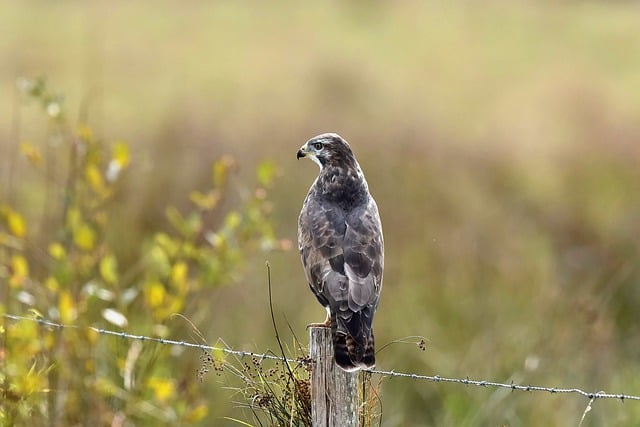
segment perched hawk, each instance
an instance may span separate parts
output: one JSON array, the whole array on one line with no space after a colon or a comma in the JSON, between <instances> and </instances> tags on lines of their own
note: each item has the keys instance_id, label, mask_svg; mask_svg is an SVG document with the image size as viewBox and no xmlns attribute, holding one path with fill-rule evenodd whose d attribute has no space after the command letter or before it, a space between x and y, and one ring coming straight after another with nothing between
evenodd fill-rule
<instances>
[{"instance_id":1,"label":"perched hawk","mask_svg":"<svg viewBox=\"0 0 640 427\"><path fill-rule=\"evenodd\" d=\"M373 367L375 363L374 342L372 323L379 299L383 275L384 254L382 228L376 203L368 191L368 186L362 171L348 143L336 133L327 133L315 137L306 142L297 153L297 158L308 157L320 166L320 172L305 198L298 222L298 244L305 273L311 289L320 303L327 309L327 319L320 326L331 327L336 363L342 368L349 371Z\"/></svg>"}]
</instances>

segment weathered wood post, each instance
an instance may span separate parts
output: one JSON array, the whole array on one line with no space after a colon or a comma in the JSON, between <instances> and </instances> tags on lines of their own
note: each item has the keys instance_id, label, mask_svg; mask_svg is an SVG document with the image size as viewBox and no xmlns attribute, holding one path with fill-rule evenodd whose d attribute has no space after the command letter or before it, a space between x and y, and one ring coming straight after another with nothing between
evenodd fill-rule
<instances>
[{"instance_id":1,"label":"weathered wood post","mask_svg":"<svg viewBox=\"0 0 640 427\"><path fill-rule=\"evenodd\" d=\"M310 356L312 364L311 378L312 422L313 427L357 427L359 422L358 372L346 372L335 364L333 352L333 345L330 328L320 327L310 327Z\"/></svg>"}]
</instances>

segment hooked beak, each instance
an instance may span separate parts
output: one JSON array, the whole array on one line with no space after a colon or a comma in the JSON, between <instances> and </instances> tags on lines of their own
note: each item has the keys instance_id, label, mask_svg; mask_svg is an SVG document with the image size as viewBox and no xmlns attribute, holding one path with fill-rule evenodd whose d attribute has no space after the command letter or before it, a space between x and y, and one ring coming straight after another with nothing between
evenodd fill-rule
<instances>
[{"instance_id":1,"label":"hooked beak","mask_svg":"<svg viewBox=\"0 0 640 427\"><path fill-rule=\"evenodd\" d=\"M298 150L296 155L296 159L300 159L301 158L306 157L307 151L306 153L305 146L303 146Z\"/></svg>"}]
</instances>

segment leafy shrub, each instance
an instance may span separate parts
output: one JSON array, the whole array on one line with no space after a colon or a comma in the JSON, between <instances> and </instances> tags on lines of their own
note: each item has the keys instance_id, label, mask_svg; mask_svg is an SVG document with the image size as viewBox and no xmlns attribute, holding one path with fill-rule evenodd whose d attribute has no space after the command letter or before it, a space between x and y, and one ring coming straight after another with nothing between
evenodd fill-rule
<instances>
[{"instance_id":1,"label":"leafy shrub","mask_svg":"<svg viewBox=\"0 0 640 427\"><path fill-rule=\"evenodd\" d=\"M197 303L207 290L235 280L250 252L278 248L271 220L267 191L276 173L273 165L267 161L257 167L255 189L240 198L239 206L232 207L222 202L231 192L228 181L235 172L235 160L223 156L212 165L210 187L189 193L190 208L185 212L172 205L166 208L167 228L145 235L129 253L140 254L137 260L126 256L116 241L130 230L113 228L112 220L121 190L128 185L129 172L136 163L126 142L104 142L85 122L72 125L62 97L51 90L43 79L21 80L18 84L26 99L40 103L47 116L47 137L41 142L22 141L19 152L30 162L31 173L12 180L5 199L0 204L0 274L3 284L0 313L23 314L76 326L62 329L45 328L33 322L4 318L2 332L4 343L0 349L2 393L1 414L3 425L145 425L173 425L197 422L205 417L209 409L198 387L196 374L174 369L180 365L180 354L165 346L144 345L140 342L99 339L96 331L85 326L135 330L148 336L167 337L171 332L166 323L177 313L199 319L206 315L206 307Z\"/></svg>"}]
</instances>

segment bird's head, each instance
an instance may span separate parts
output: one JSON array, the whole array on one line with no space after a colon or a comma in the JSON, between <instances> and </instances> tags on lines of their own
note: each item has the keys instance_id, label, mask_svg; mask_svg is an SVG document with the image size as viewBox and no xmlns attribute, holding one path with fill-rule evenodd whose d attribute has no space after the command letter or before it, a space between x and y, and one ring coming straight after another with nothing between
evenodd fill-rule
<instances>
[{"instance_id":1,"label":"bird's head","mask_svg":"<svg viewBox=\"0 0 640 427\"><path fill-rule=\"evenodd\" d=\"M326 133L314 137L307 141L297 152L297 160L305 156L318 164L321 170L328 166L348 166L355 167L357 163L349 144L342 137L335 133Z\"/></svg>"}]
</instances>

